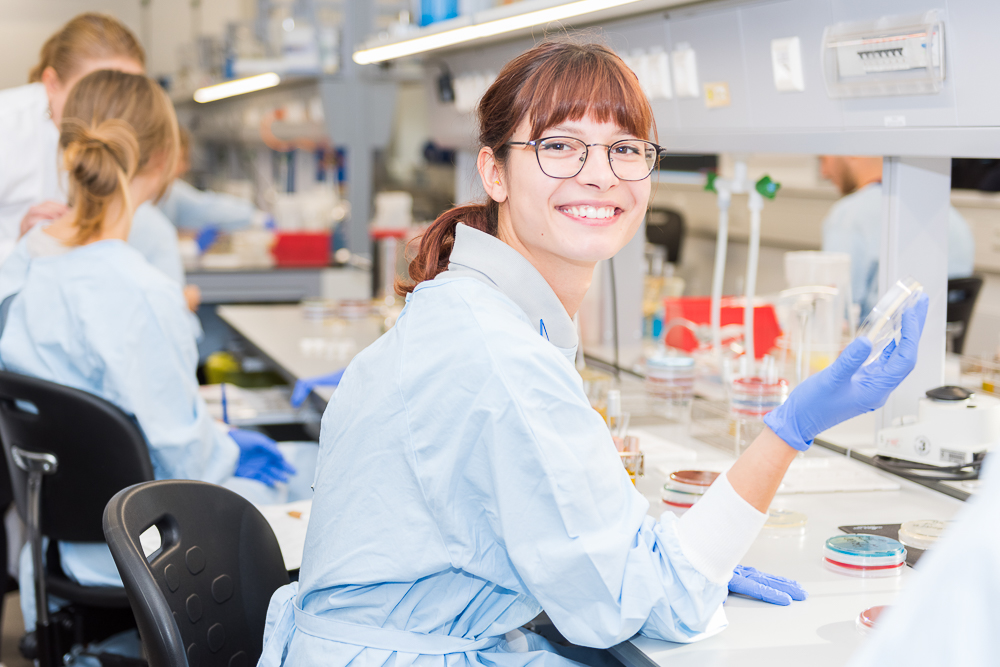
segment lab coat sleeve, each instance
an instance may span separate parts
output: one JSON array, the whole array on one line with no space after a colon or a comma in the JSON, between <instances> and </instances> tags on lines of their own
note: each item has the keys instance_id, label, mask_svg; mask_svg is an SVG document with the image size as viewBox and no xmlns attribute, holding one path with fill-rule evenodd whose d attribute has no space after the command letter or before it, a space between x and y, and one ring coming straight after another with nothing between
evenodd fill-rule
<instances>
[{"instance_id":1,"label":"lab coat sleeve","mask_svg":"<svg viewBox=\"0 0 1000 667\"><path fill-rule=\"evenodd\" d=\"M128 240L128 243L142 254L148 263L182 286L185 282L183 263L180 254L177 231L161 211L147 201L137 208Z\"/></svg>"},{"instance_id":2,"label":"lab coat sleeve","mask_svg":"<svg viewBox=\"0 0 1000 667\"><path fill-rule=\"evenodd\" d=\"M159 206L172 223L182 230L199 230L210 225L226 231L236 230L248 227L251 223L256 210L251 202L229 194L199 190L182 180L176 179Z\"/></svg>"},{"instance_id":3,"label":"lab coat sleeve","mask_svg":"<svg viewBox=\"0 0 1000 667\"><path fill-rule=\"evenodd\" d=\"M212 419L199 392L195 371L197 351L180 290L174 295L162 290L144 294L140 289L121 290L116 296L115 310L122 316L86 320L79 323L91 356L91 365L101 377L105 396L135 417L148 442L156 479L190 479L218 483L233 475L238 457L238 449L225 430ZM107 307L93 312L112 312Z\"/></svg>"},{"instance_id":4,"label":"lab coat sleeve","mask_svg":"<svg viewBox=\"0 0 1000 667\"><path fill-rule=\"evenodd\" d=\"M454 497L439 504L446 545L458 549L463 541L448 508L482 500L497 541L503 545L524 585L568 640L584 646L608 647L639 633L680 643L703 638L726 627L721 610L731 572L764 522L761 514L721 486L700 517L682 523L669 513L658 522L647 515L648 505L629 480L601 417L589 406L578 375L565 358L521 321L515 326L483 321L485 349L452 348L451 355L464 371L455 377L464 415L454 427L462 430L461 441L475 444L456 472L464 481L454 483ZM445 492L429 489L434 498ZM421 432L410 433L419 443Z\"/></svg>"}]
</instances>

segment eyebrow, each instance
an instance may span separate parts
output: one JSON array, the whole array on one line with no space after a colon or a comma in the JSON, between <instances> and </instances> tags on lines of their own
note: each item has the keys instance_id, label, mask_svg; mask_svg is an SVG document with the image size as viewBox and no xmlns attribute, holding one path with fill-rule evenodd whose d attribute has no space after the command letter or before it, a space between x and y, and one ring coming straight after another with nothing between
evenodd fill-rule
<instances>
[{"instance_id":1,"label":"eyebrow","mask_svg":"<svg viewBox=\"0 0 1000 667\"><path fill-rule=\"evenodd\" d=\"M549 129L549 131L558 132L565 132L567 135L582 134L583 132L580 126L560 124ZM630 138L633 136L622 128L618 128L617 133L613 136Z\"/></svg>"}]
</instances>

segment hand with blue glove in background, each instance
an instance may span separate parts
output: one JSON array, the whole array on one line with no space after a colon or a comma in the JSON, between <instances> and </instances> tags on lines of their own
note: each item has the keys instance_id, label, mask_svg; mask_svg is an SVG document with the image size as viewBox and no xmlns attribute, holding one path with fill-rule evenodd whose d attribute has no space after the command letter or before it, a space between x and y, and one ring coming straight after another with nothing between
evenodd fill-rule
<instances>
[{"instance_id":1,"label":"hand with blue glove in background","mask_svg":"<svg viewBox=\"0 0 1000 667\"><path fill-rule=\"evenodd\" d=\"M796 581L782 577L761 572L753 568L739 565L735 568L733 576L729 583L729 592L774 604L784 606L790 605L792 600L801 601L807 598L808 594Z\"/></svg>"},{"instance_id":2,"label":"hand with blue glove in background","mask_svg":"<svg viewBox=\"0 0 1000 667\"><path fill-rule=\"evenodd\" d=\"M277 482L287 482L289 475L295 474L295 468L289 464L279 450L274 440L259 432L239 429L231 429L228 433L240 449L240 457L234 476L259 481L272 488Z\"/></svg>"},{"instance_id":3,"label":"hand with blue glove in background","mask_svg":"<svg viewBox=\"0 0 1000 667\"><path fill-rule=\"evenodd\" d=\"M877 359L867 366L862 366L871 353L871 342L866 338L858 338L848 345L832 365L801 383L782 405L764 416L764 423L779 437L790 446L800 451L808 449L817 435L846 420L882 407L891 393L914 368L917 360L918 347L928 308L928 297L922 294L917 303L903 314L900 345L891 342Z\"/></svg>"}]
</instances>

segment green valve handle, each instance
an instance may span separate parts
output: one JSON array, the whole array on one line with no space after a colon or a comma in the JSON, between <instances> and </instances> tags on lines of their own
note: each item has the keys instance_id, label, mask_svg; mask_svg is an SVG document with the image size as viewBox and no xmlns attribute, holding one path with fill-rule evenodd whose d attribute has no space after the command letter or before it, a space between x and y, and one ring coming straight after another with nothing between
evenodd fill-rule
<instances>
[{"instance_id":1,"label":"green valve handle","mask_svg":"<svg viewBox=\"0 0 1000 667\"><path fill-rule=\"evenodd\" d=\"M717 190L715 186L715 182L718 177L717 173L713 171L709 171L706 176L707 176L706 184L703 190L711 192L717 193Z\"/></svg>"},{"instance_id":2,"label":"green valve handle","mask_svg":"<svg viewBox=\"0 0 1000 667\"><path fill-rule=\"evenodd\" d=\"M774 199L781 186L781 184L771 179L768 175L765 175L755 183L755 189L764 197L770 199Z\"/></svg>"}]
</instances>

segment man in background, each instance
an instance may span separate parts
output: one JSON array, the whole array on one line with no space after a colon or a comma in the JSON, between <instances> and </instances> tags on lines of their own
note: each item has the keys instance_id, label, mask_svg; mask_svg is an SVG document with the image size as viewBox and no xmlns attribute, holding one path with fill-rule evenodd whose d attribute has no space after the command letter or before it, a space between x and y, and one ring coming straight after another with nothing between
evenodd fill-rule
<instances>
[{"instance_id":1,"label":"man in background","mask_svg":"<svg viewBox=\"0 0 1000 667\"><path fill-rule=\"evenodd\" d=\"M823 223L822 250L847 253L851 256L852 292L855 303L859 304L861 321L878 301L878 269L881 238L882 200L882 158L859 156L821 156L821 175L832 182L843 196L831 209ZM974 240L968 224L954 208L949 205L948 258L948 278L968 277L973 274Z\"/></svg>"}]
</instances>

